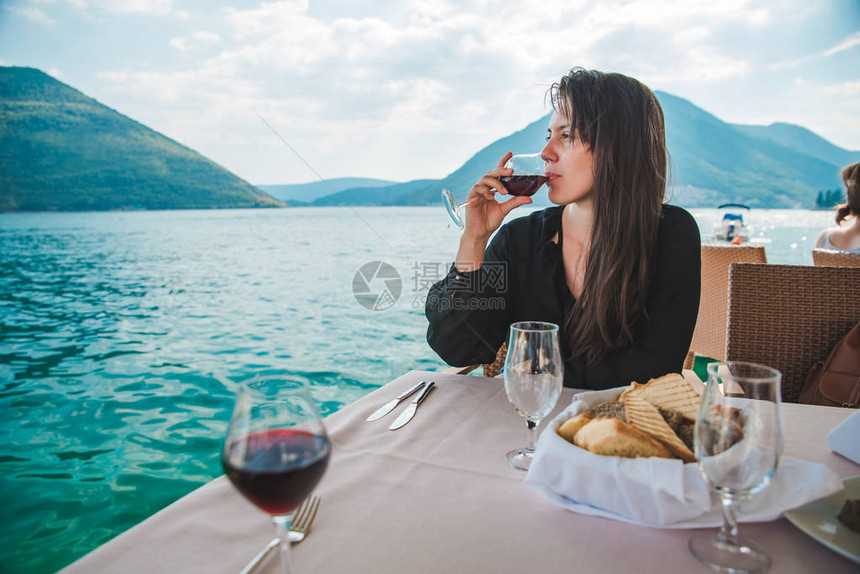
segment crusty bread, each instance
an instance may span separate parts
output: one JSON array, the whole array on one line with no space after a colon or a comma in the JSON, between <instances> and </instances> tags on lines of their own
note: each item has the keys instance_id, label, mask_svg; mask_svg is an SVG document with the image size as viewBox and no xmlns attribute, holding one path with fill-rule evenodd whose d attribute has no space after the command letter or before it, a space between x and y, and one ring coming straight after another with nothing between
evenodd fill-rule
<instances>
[{"instance_id":1,"label":"crusty bread","mask_svg":"<svg viewBox=\"0 0 860 574\"><path fill-rule=\"evenodd\" d=\"M687 447L693 452L694 446L694 437L695 421L683 416L679 411L671 411L657 407L660 414Z\"/></svg>"},{"instance_id":2,"label":"crusty bread","mask_svg":"<svg viewBox=\"0 0 860 574\"><path fill-rule=\"evenodd\" d=\"M626 409L623 403L616 401L607 402L601 403L588 410L593 416L598 417L602 416L606 417L617 418L627 423L626 416Z\"/></svg>"},{"instance_id":3,"label":"crusty bread","mask_svg":"<svg viewBox=\"0 0 860 574\"><path fill-rule=\"evenodd\" d=\"M672 458L671 452L664 444L629 424L615 418L601 417L595 417L580 428L574 438L574 444L595 454L633 458L638 457L653 457Z\"/></svg>"},{"instance_id":4,"label":"crusty bread","mask_svg":"<svg viewBox=\"0 0 860 574\"><path fill-rule=\"evenodd\" d=\"M625 398L626 416L627 420L631 425L663 443L671 452L674 456L688 462L694 462L696 457L673 430L655 406L634 394L630 394Z\"/></svg>"},{"instance_id":5,"label":"crusty bread","mask_svg":"<svg viewBox=\"0 0 860 574\"><path fill-rule=\"evenodd\" d=\"M640 456L655 456L667 458L678 458L686 462L695 462L695 456L692 450L692 438L694 421L698 414L700 396L680 374L670 374L651 380L645 385L634 382L620 393L618 400L602 403L568 420L558 428L558 434L567 441L598 454L633 457Z\"/></svg>"},{"instance_id":6,"label":"crusty bread","mask_svg":"<svg viewBox=\"0 0 860 574\"><path fill-rule=\"evenodd\" d=\"M557 434L569 442L573 443L575 435L584 425L591 421L594 417L590 412L586 411L571 418L564 422L557 430Z\"/></svg>"},{"instance_id":7,"label":"crusty bread","mask_svg":"<svg viewBox=\"0 0 860 574\"><path fill-rule=\"evenodd\" d=\"M677 411L687 418L692 420L696 419L701 398L685 379L679 374L673 373L651 380L645 385L634 382L620 394L619 400L624 403L629 396L636 396L657 407Z\"/></svg>"},{"instance_id":8,"label":"crusty bread","mask_svg":"<svg viewBox=\"0 0 860 574\"><path fill-rule=\"evenodd\" d=\"M618 418L626 423L626 408L622 403L615 401L598 404L587 411L579 414L566 421L558 428L557 433L563 438L569 442L574 443L574 437L578 430L588 422L596 417L605 417Z\"/></svg>"}]
</instances>

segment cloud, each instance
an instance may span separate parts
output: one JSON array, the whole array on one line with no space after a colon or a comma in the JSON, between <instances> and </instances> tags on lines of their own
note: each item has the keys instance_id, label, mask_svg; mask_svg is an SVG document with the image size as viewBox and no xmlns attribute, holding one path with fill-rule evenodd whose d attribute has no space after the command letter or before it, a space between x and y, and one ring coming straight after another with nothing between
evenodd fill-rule
<instances>
[{"instance_id":1,"label":"cloud","mask_svg":"<svg viewBox=\"0 0 860 574\"><path fill-rule=\"evenodd\" d=\"M7 9L12 12L28 20L46 25L52 25L56 23L56 21L50 17L41 9L34 6L20 5L22 6L8 6Z\"/></svg>"},{"instance_id":2,"label":"cloud","mask_svg":"<svg viewBox=\"0 0 860 574\"><path fill-rule=\"evenodd\" d=\"M169 44L178 51L183 52L194 50L199 51L206 50L220 43L221 39L217 33L202 31L192 33L189 37L175 37L169 40Z\"/></svg>"},{"instance_id":3,"label":"cloud","mask_svg":"<svg viewBox=\"0 0 860 574\"><path fill-rule=\"evenodd\" d=\"M784 69L795 68L803 64L831 57L860 45L860 32L843 40L836 45L826 50L799 58L780 61L769 66L773 69Z\"/></svg>"},{"instance_id":4,"label":"cloud","mask_svg":"<svg viewBox=\"0 0 860 574\"><path fill-rule=\"evenodd\" d=\"M178 50L183 52L188 49L187 44L187 39L179 37L175 37L170 40L169 43L172 47Z\"/></svg>"},{"instance_id":5,"label":"cloud","mask_svg":"<svg viewBox=\"0 0 860 574\"><path fill-rule=\"evenodd\" d=\"M172 13L175 0L64 0L66 4L83 11L88 11L103 12L113 14L145 14L159 16L164 16Z\"/></svg>"},{"instance_id":6,"label":"cloud","mask_svg":"<svg viewBox=\"0 0 860 574\"><path fill-rule=\"evenodd\" d=\"M826 85L821 87L821 91L826 94L848 96L860 96L860 80L856 80L852 81L849 81L833 84Z\"/></svg>"},{"instance_id":7,"label":"cloud","mask_svg":"<svg viewBox=\"0 0 860 574\"><path fill-rule=\"evenodd\" d=\"M246 128L252 108L307 149L340 153L343 175L361 175L353 166L369 164L361 158L384 149L400 165L423 156L427 165L438 165L437 157L456 157L438 170L457 168L465 154L532 121L547 111L543 98L547 86L574 65L627 73L659 89L691 88L701 90L751 81L768 61L748 44L752 38L770 35L786 15L771 9L767 0L641 0L606 2L583 0L524 0L451 2L444 0L417 0L378 7L373 0L364 0L348 12L299 0L285 0L244 7L228 7L191 18L183 33L163 39L183 56L164 66L105 70L98 75L113 91L137 103L156 124L166 126L189 144L228 141L247 146L260 134ZM830 49L844 51L857 44L851 38ZM151 111L150 101L165 106L158 112Z\"/></svg>"},{"instance_id":8,"label":"cloud","mask_svg":"<svg viewBox=\"0 0 860 574\"><path fill-rule=\"evenodd\" d=\"M843 51L848 50L856 46L860 45L860 31L852 36L839 43L839 44L828 50L823 53L823 56L831 56L835 54Z\"/></svg>"}]
</instances>

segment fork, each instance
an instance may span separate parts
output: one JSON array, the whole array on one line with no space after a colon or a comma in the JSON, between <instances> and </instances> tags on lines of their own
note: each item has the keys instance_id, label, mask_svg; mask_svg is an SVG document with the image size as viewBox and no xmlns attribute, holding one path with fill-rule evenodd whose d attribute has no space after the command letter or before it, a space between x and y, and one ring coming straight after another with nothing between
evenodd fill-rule
<instances>
[{"instance_id":1,"label":"fork","mask_svg":"<svg viewBox=\"0 0 860 574\"><path fill-rule=\"evenodd\" d=\"M317 496L312 496L305 500L294 515L288 535L289 543L296 544L302 541L308 534L315 518L320 504L321 499ZM245 567L239 574L253 574L269 555L280 543L280 539L276 538L270 541L263 550L258 553Z\"/></svg>"},{"instance_id":2,"label":"fork","mask_svg":"<svg viewBox=\"0 0 860 574\"><path fill-rule=\"evenodd\" d=\"M317 496L312 496L305 500L293 517L288 535L290 543L299 543L307 536L314 521L320 504L321 499Z\"/></svg>"}]
</instances>

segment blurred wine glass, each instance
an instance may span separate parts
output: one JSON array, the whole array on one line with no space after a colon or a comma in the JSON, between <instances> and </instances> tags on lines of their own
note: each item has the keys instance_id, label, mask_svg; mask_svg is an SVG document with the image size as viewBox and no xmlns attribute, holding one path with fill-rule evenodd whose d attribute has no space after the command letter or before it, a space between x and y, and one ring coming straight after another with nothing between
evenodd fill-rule
<instances>
[{"instance_id":1,"label":"blurred wine glass","mask_svg":"<svg viewBox=\"0 0 860 574\"><path fill-rule=\"evenodd\" d=\"M254 378L240 385L222 453L222 463L225 473L233 485L246 499L271 516L278 533L282 574L293 573L288 534L293 513L314 489L324 474L330 458L331 446L321 418L308 392L301 383L278 377Z\"/></svg>"},{"instance_id":2,"label":"blurred wine glass","mask_svg":"<svg viewBox=\"0 0 860 574\"><path fill-rule=\"evenodd\" d=\"M511 157L504 167L514 169L513 175L500 178L511 196L533 196L548 179L545 175L545 163L539 154L518 154ZM471 202L458 203L452 193L448 189L443 189L441 195L443 204L452 220L458 228L465 229L465 209Z\"/></svg>"},{"instance_id":3,"label":"blurred wine glass","mask_svg":"<svg viewBox=\"0 0 860 574\"><path fill-rule=\"evenodd\" d=\"M768 568L771 558L754 543L739 536L735 504L751 497L767 487L776 471L783 447L783 431L781 415L780 372L767 366L743 362L728 362L708 364L708 381L696 422L695 435L696 454L702 476L719 495L723 510L724 524L716 536L701 534L693 536L689 542L690 551L700 561L715 570L736 573L762 572Z\"/></svg>"},{"instance_id":4,"label":"blurred wine glass","mask_svg":"<svg viewBox=\"0 0 860 574\"><path fill-rule=\"evenodd\" d=\"M527 471L533 458L537 436L537 427L541 420L549 414L557 403L562 389L564 369L558 339L558 326L552 323L536 322L518 322L510 326L507 354L504 367L504 378L507 397L527 423L527 441L525 447L511 451L506 454L506 460L512 467Z\"/></svg>"}]
</instances>

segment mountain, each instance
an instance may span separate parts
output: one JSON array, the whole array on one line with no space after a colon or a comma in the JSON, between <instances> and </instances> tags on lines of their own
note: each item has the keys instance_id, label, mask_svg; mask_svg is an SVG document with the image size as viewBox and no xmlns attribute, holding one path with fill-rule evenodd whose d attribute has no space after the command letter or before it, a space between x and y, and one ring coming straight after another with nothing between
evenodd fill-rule
<instances>
[{"instance_id":1,"label":"mountain","mask_svg":"<svg viewBox=\"0 0 860 574\"><path fill-rule=\"evenodd\" d=\"M411 197L413 193L437 182L437 180L422 179L380 187L352 188L337 193L322 197L314 201L309 205L316 206L357 205L405 205L405 198Z\"/></svg>"},{"instance_id":2,"label":"mountain","mask_svg":"<svg viewBox=\"0 0 860 574\"><path fill-rule=\"evenodd\" d=\"M446 188L450 190L458 197L463 198L473 184L508 151L516 153L533 153L543 148L548 117L547 116L510 135L497 140L474 155L462 166L441 180L425 179L380 187L368 187L357 189L350 189L315 200L311 205L315 206L330 205L439 205L441 189ZM535 198L535 205L549 205L544 193Z\"/></svg>"},{"instance_id":3,"label":"mountain","mask_svg":"<svg viewBox=\"0 0 860 574\"><path fill-rule=\"evenodd\" d=\"M724 202L742 202L751 206L778 208L813 207L818 191L842 187L838 173L843 166L860 160L860 151L850 151L838 147L803 127L782 123L765 126L738 125L725 122L682 98L658 90L657 96L664 110L667 142L671 158L669 198L672 202L690 207L713 207ZM372 188L349 190L321 198L314 204L361 205L438 205L440 189L448 188L461 200L471 187L505 152L526 153L542 149L549 116L545 116L519 131L498 140L479 151L454 172L440 180L424 180L409 192L409 183L382 189ZM534 197L536 205L548 205L547 194L540 192Z\"/></svg>"},{"instance_id":4,"label":"mountain","mask_svg":"<svg viewBox=\"0 0 860 574\"><path fill-rule=\"evenodd\" d=\"M370 187L378 188L391 185L397 182L380 179L348 177L344 178L336 178L320 181L298 184L274 185L256 185L260 189L279 200L286 201L295 200L304 203L309 203L321 197L349 189L356 189Z\"/></svg>"},{"instance_id":5,"label":"mountain","mask_svg":"<svg viewBox=\"0 0 860 574\"><path fill-rule=\"evenodd\" d=\"M200 154L105 106L36 69L16 67L0 67L0 211L15 211L272 207L283 204Z\"/></svg>"},{"instance_id":6,"label":"mountain","mask_svg":"<svg viewBox=\"0 0 860 574\"><path fill-rule=\"evenodd\" d=\"M860 152L854 151L847 151L831 143L807 129L796 125L778 122L767 126L743 125L735 124L734 127L747 134L756 137L770 140L775 143L831 163L835 160L838 165L842 166L857 162Z\"/></svg>"},{"instance_id":7,"label":"mountain","mask_svg":"<svg viewBox=\"0 0 860 574\"><path fill-rule=\"evenodd\" d=\"M656 92L665 113L667 143L671 157L671 183L678 188L692 189L695 193L687 194L681 193L677 202L700 206L710 206L724 202L739 202L758 207L811 207L819 190L841 186L838 172L848 157L860 158L860 153L843 150L834 146L830 153L810 154L801 146L789 146L776 140L772 130L726 123L684 99L662 92ZM813 136L808 130L793 126Z\"/></svg>"},{"instance_id":8,"label":"mountain","mask_svg":"<svg viewBox=\"0 0 860 574\"><path fill-rule=\"evenodd\" d=\"M434 182L407 196L401 196L396 199L400 204L415 205L438 204L440 200L440 190L447 187L457 198L464 198L474 183L490 169L496 165L501 157L510 150L516 154L535 153L541 150L545 144L545 138L549 115L530 124L521 130L495 141L475 154L459 168L441 180ZM535 199L545 199L545 194Z\"/></svg>"},{"instance_id":9,"label":"mountain","mask_svg":"<svg viewBox=\"0 0 860 574\"><path fill-rule=\"evenodd\" d=\"M456 170L441 180L420 179L402 183L362 178L345 178L295 185L255 187L192 150L107 107L33 68L0 67L0 211L208 208L283 206L282 200L297 205L439 205L441 188L448 188L461 200L472 186L505 152L528 153L542 149L549 115L539 119L524 128L481 149ZM819 191L842 188L838 175L842 166L860 160L860 152L842 149L801 126L780 123L763 126L729 124L686 100L663 92L656 92L665 112L667 140L671 158L669 191L671 202L691 207L710 207L727 202L740 202L759 207L812 207ZM535 205L549 205L545 193L537 193Z\"/></svg>"}]
</instances>

